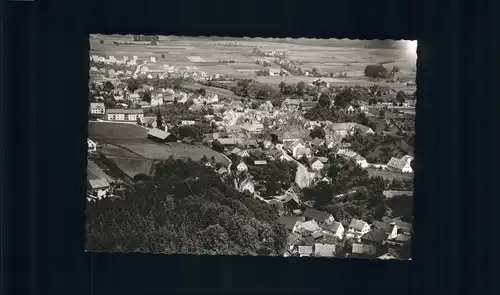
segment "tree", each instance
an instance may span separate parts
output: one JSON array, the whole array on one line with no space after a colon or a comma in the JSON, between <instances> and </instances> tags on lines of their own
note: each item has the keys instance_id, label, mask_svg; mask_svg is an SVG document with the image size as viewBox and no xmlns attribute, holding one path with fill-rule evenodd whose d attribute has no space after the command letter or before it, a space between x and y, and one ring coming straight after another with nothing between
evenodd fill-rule
<instances>
[{"instance_id":1,"label":"tree","mask_svg":"<svg viewBox=\"0 0 500 295\"><path fill-rule=\"evenodd\" d=\"M224 148L225 149L223 145L221 144L219 140L215 139L212 143L212 149L213 149L218 152L220 153L224 152Z\"/></svg>"},{"instance_id":2,"label":"tree","mask_svg":"<svg viewBox=\"0 0 500 295\"><path fill-rule=\"evenodd\" d=\"M338 94L336 95L334 101L334 105L339 108L344 108L352 102L356 97L352 89L350 88L348 88L343 90Z\"/></svg>"},{"instance_id":3,"label":"tree","mask_svg":"<svg viewBox=\"0 0 500 295\"><path fill-rule=\"evenodd\" d=\"M335 179L339 174L341 169L336 164L332 164L328 169L327 174L329 178Z\"/></svg>"},{"instance_id":4,"label":"tree","mask_svg":"<svg viewBox=\"0 0 500 295\"><path fill-rule=\"evenodd\" d=\"M106 91L110 91L115 89L114 85L109 81L106 81L103 86L103 89Z\"/></svg>"},{"instance_id":5,"label":"tree","mask_svg":"<svg viewBox=\"0 0 500 295\"><path fill-rule=\"evenodd\" d=\"M318 104L323 107L330 107L331 103L329 96L327 94L323 93L324 94L321 94L318 100Z\"/></svg>"},{"instance_id":6,"label":"tree","mask_svg":"<svg viewBox=\"0 0 500 295\"><path fill-rule=\"evenodd\" d=\"M311 73L314 77L315 76L319 75L318 70L316 67L313 67L311 71Z\"/></svg>"},{"instance_id":7,"label":"tree","mask_svg":"<svg viewBox=\"0 0 500 295\"><path fill-rule=\"evenodd\" d=\"M284 88L285 90L286 85L284 81L282 81L279 83L280 93L284 94L282 93L284 93Z\"/></svg>"},{"instance_id":8,"label":"tree","mask_svg":"<svg viewBox=\"0 0 500 295\"><path fill-rule=\"evenodd\" d=\"M206 89L204 88L199 88L197 91L198 94L202 96L206 96Z\"/></svg>"},{"instance_id":9,"label":"tree","mask_svg":"<svg viewBox=\"0 0 500 295\"><path fill-rule=\"evenodd\" d=\"M292 85L286 85L283 90L283 93L281 94L288 95L289 95L293 93L294 89Z\"/></svg>"},{"instance_id":10,"label":"tree","mask_svg":"<svg viewBox=\"0 0 500 295\"><path fill-rule=\"evenodd\" d=\"M317 127L313 129L310 134L311 138L320 138L324 139L325 137L325 132L322 127Z\"/></svg>"},{"instance_id":11,"label":"tree","mask_svg":"<svg viewBox=\"0 0 500 295\"><path fill-rule=\"evenodd\" d=\"M262 89L261 89L257 91L256 98L259 99L265 99L266 97L266 92Z\"/></svg>"},{"instance_id":12,"label":"tree","mask_svg":"<svg viewBox=\"0 0 500 295\"><path fill-rule=\"evenodd\" d=\"M382 65L367 65L364 70L365 77L366 76L372 78L386 78L388 75L388 70Z\"/></svg>"},{"instance_id":13,"label":"tree","mask_svg":"<svg viewBox=\"0 0 500 295\"><path fill-rule=\"evenodd\" d=\"M162 53L161 57L163 58L161 59L165 59L165 54Z\"/></svg>"},{"instance_id":14,"label":"tree","mask_svg":"<svg viewBox=\"0 0 500 295\"><path fill-rule=\"evenodd\" d=\"M305 87L305 83L302 81L301 81L297 83L296 88L296 94L300 96L303 96L304 94Z\"/></svg>"},{"instance_id":15,"label":"tree","mask_svg":"<svg viewBox=\"0 0 500 295\"><path fill-rule=\"evenodd\" d=\"M104 40L101 39L100 42L100 44L104 44Z\"/></svg>"},{"instance_id":16,"label":"tree","mask_svg":"<svg viewBox=\"0 0 500 295\"><path fill-rule=\"evenodd\" d=\"M402 90L401 90L397 92L396 99L399 103L404 103L407 97L406 93Z\"/></svg>"},{"instance_id":17,"label":"tree","mask_svg":"<svg viewBox=\"0 0 500 295\"><path fill-rule=\"evenodd\" d=\"M151 94L149 92L145 92L143 96L142 100L148 103L151 103Z\"/></svg>"},{"instance_id":18,"label":"tree","mask_svg":"<svg viewBox=\"0 0 500 295\"><path fill-rule=\"evenodd\" d=\"M161 129L163 126L163 119L160 108L158 105L157 115L156 113L156 118L157 128Z\"/></svg>"},{"instance_id":19,"label":"tree","mask_svg":"<svg viewBox=\"0 0 500 295\"><path fill-rule=\"evenodd\" d=\"M178 99L179 98L175 97L174 98L173 104L177 104L178 103Z\"/></svg>"},{"instance_id":20,"label":"tree","mask_svg":"<svg viewBox=\"0 0 500 295\"><path fill-rule=\"evenodd\" d=\"M278 224L278 213L272 207L240 193L221 179L216 172L200 163L188 160L176 160L172 158L155 165L155 173L151 180L145 179L127 187L120 199L114 200L106 199L87 205L87 228L88 236L86 248L95 251L132 251L185 254L230 254L253 255L264 253L272 255L281 255L286 247L286 230Z\"/></svg>"},{"instance_id":21,"label":"tree","mask_svg":"<svg viewBox=\"0 0 500 295\"><path fill-rule=\"evenodd\" d=\"M384 110L380 110L379 113L379 117L384 118L385 116L385 111Z\"/></svg>"}]
</instances>

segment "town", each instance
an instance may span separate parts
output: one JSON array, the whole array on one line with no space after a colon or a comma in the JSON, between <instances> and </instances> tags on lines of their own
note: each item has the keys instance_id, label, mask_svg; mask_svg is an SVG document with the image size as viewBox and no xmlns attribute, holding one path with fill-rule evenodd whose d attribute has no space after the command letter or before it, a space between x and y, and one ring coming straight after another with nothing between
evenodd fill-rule
<instances>
[{"instance_id":1,"label":"town","mask_svg":"<svg viewBox=\"0 0 500 295\"><path fill-rule=\"evenodd\" d=\"M103 251L131 251L146 248L150 251L190 253L276 255L288 257L313 257L411 259L411 250L414 166L416 85L414 70L404 68L388 57L379 61L369 56L366 62L344 58L343 63L358 64L359 70L330 71L319 66L309 68L294 57L294 47L279 51L281 43L276 43L266 52L266 43L245 45L245 41L192 41L171 41L149 36L120 37L91 36L89 96L88 177L88 248ZM175 229L176 235L170 242L165 241L167 235L158 238L160 229L149 234L172 246L118 246L116 241L106 241L104 231L115 234L116 230L97 228L118 218L115 207L130 206L126 214L134 214L144 193L163 200L164 205L148 205L147 219L153 210L173 212L183 206L182 221L190 214L186 208L197 205L204 212L232 210L241 222L229 220L231 214L224 214L224 222L211 216L183 230ZM226 52L224 57L209 58L185 52L203 47ZM239 56L231 60L232 49L254 61L249 69L228 71L229 66L245 67ZM194 196L217 202L217 210L200 201L190 203L187 199ZM199 231L191 237L185 237L189 231ZM113 244L113 249L102 248L104 244ZM124 221L130 228L133 221ZM181 56L190 62L182 63Z\"/></svg>"}]
</instances>

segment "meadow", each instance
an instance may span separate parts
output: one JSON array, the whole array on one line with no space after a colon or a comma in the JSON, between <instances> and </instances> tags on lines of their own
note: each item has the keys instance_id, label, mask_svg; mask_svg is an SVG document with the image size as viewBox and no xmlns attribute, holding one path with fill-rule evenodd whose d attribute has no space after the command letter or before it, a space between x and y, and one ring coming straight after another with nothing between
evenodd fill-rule
<instances>
[{"instance_id":1,"label":"meadow","mask_svg":"<svg viewBox=\"0 0 500 295\"><path fill-rule=\"evenodd\" d=\"M229 166L229 161L219 153L207 147L174 142L164 144L152 142L144 143L146 142L140 142L130 141L119 145L142 156L147 159L154 160L165 160L172 156L177 159L180 158L189 158L195 161L199 161L204 155L208 158L214 157L216 162L220 163L226 166Z\"/></svg>"}]
</instances>

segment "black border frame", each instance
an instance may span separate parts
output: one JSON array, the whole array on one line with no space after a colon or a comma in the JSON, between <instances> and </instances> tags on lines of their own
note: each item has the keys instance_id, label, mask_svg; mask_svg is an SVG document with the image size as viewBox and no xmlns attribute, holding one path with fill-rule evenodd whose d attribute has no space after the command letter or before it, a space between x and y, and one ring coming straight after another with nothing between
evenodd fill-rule
<instances>
[{"instance_id":1,"label":"black border frame","mask_svg":"<svg viewBox=\"0 0 500 295\"><path fill-rule=\"evenodd\" d=\"M233 1L87 1L75 1L38 1L31 12L9 3L9 41L17 40L9 49L9 95L16 98L7 102L4 112L9 123L7 137L9 156L6 160L9 182L2 197L8 196L8 226L9 284L6 290L14 292L71 293L151 293L304 294L335 291L357 293L361 291L399 293L437 291L455 293L466 290L462 284L477 282L483 272L473 270L489 266L494 260L482 251L479 231L493 237L486 219L481 221L481 228L463 232L469 222L463 216L478 222L494 207L493 198L499 195L492 185L491 170L478 168L486 152L491 161L499 161L495 153L499 140L486 138L499 128L494 118L497 103L486 98L493 94L492 88L478 86L492 81L488 71L480 71L492 61L484 57L493 55L493 24L492 9L482 14L477 6L464 7L448 2L415 1L411 3L391 0L366 1L308 2L275 1L244 3ZM84 252L84 198L76 197L84 192L85 166L85 137L87 125L88 33L119 33L285 37L330 37L358 39L419 39L417 127L417 157L414 258L411 262L283 259L273 258L167 256L147 254L100 254ZM474 264L466 264L462 273L458 261L467 255ZM470 97L483 97L482 103L470 103ZM472 196L477 198L473 203L463 200ZM497 249L494 244L488 244L490 250ZM467 79L470 71L476 75ZM25 20L30 12L33 19Z\"/></svg>"}]
</instances>

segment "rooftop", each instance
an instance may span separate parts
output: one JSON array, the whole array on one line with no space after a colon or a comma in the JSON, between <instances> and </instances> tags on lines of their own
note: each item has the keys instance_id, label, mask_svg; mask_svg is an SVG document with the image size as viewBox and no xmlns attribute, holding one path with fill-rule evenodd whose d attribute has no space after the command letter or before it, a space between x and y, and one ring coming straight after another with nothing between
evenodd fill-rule
<instances>
[{"instance_id":1,"label":"rooftop","mask_svg":"<svg viewBox=\"0 0 500 295\"><path fill-rule=\"evenodd\" d=\"M98 179L90 179L88 180L90 185L92 189L98 189L107 188L111 186L105 178L100 178Z\"/></svg>"},{"instance_id":2,"label":"rooftop","mask_svg":"<svg viewBox=\"0 0 500 295\"><path fill-rule=\"evenodd\" d=\"M144 114L144 113L143 109L107 109L106 112L108 114Z\"/></svg>"}]
</instances>

